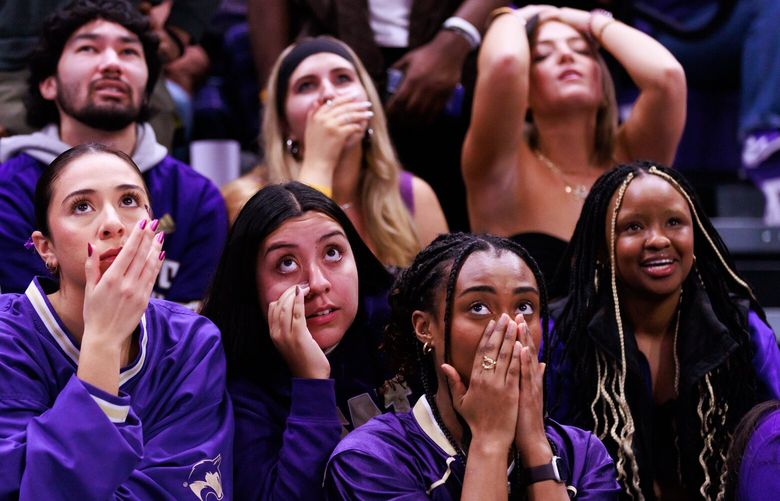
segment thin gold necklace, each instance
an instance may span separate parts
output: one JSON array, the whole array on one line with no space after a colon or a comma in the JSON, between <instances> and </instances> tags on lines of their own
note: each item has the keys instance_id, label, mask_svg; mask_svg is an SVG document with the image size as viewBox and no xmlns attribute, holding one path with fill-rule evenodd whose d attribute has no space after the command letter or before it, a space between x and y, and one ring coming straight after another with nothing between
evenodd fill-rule
<instances>
[{"instance_id":1,"label":"thin gold necklace","mask_svg":"<svg viewBox=\"0 0 780 501\"><path fill-rule=\"evenodd\" d=\"M534 150L536 157L555 174L559 177L564 185L564 192L578 199L582 203L588 195L590 190L586 184L576 184L572 185L567 182L565 177L566 175L557 165L538 150Z\"/></svg>"}]
</instances>

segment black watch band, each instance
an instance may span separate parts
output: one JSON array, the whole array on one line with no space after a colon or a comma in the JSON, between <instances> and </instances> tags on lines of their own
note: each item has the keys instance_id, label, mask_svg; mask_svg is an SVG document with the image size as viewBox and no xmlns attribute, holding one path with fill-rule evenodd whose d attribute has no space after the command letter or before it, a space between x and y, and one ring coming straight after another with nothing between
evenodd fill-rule
<instances>
[{"instance_id":1,"label":"black watch band","mask_svg":"<svg viewBox=\"0 0 780 501\"><path fill-rule=\"evenodd\" d=\"M568 471L564 462L559 456L553 456L551 461L547 464L539 466L526 468L524 472L526 486L538 482L550 480L560 483L565 483L568 479Z\"/></svg>"}]
</instances>

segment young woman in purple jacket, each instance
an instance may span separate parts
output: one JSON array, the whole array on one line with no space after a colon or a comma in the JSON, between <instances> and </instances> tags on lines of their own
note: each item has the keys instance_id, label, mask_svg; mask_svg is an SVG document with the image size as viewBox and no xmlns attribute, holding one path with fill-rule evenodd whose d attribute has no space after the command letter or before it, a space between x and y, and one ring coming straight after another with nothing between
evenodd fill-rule
<instances>
[{"instance_id":1,"label":"young woman in purple jacket","mask_svg":"<svg viewBox=\"0 0 780 501\"><path fill-rule=\"evenodd\" d=\"M237 499L315 500L322 497L322 481L326 460L343 434L388 409L407 410L409 405L404 392L384 390L386 376L378 349L386 317L390 275L372 254L338 205L320 192L299 182L264 187L246 203L235 221L203 311L221 330L228 360L228 386L236 411L235 475Z\"/></svg>"},{"instance_id":2,"label":"young woman in purple jacket","mask_svg":"<svg viewBox=\"0 0 780 501\"><path fill-rule=\"evenodd\" d=\"M536 347L546 335L548 316L545 289L539 269L524 249L511 241L487 235L450 234L441 236L417 255L411 266L400 274L391 292L391 318L384 345L406 381L419 381L426 392L409 413L378 416L346 437L335 449L326 472L326 488L330 499L543 499L614 499L618 490L613 463L600 441L591 433L544 418L543 364L538 361Z\"/></svg>"}]
</instances>

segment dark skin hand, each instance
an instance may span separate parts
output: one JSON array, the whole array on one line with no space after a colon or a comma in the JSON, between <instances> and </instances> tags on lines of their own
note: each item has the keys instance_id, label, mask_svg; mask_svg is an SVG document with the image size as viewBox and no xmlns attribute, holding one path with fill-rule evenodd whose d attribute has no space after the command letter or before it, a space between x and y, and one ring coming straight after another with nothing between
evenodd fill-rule
<instances>
[{"instance_id":1,"label":"dark skin hand","mask_svg":"<svg viewBox=\"0 0 780 501\"><path fill-rule=\"evenodd\" d=\"M408 52L392 66L404 72L404 77L397 91L387 103L388 113L394 115L404 115L410 120L421 120L427 124L440 114L451 95L456 85L461 80L463 64L470 50L468 43L461 36L450 31L441 30L432 41Z\"/></svg>"}]
</instances>

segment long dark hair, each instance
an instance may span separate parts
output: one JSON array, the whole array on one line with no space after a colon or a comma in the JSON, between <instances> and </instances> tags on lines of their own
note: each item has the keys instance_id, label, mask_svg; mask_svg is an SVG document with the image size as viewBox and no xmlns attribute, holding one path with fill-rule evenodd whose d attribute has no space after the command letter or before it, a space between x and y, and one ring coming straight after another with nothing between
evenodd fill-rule
<instances>
[{"instance_id":1,"label":"long dark hair","mask_svg":"<svg viewBox=\"0 0 780 501\"><path fill-rule=\"evenodd\" d=\"M693 189L680 173L655 163L640 161L618 167L602 175L594 184L586 200L563 261L570 269L567 299L556 321L554 337L565 344L564 359L571 364L574 381L593 382L594 388L574 392L572 402L554 402L570 409L572 414L568 418L578 425L595 431L610 446L617 447L618 476L626 493L641 495L638 468L633 449L633 417L625 395L626 361L618 292L616 286L613 247L615 239L613 223L619 210L623 194L632 180L642 176L655 175L669 182L687 201L693 219L695 266L683 285L684 290L703 289L717 317L727 328L737 347L725 364L706 376L698 388L700 412L705 406L700 441L709 443L698 458L704 474L703 492L715 485L717 491L723 487L724 453L728 448L730 433L740 416L755 403L756 376L751 364L752 352L745 314L739 307L739 298L745 300L764 321L765 315L748 285L737 272L727 249L703 209ZM620 360L611 360L605 350L588 335L588 324L597 312L605 308L617 324L620 344ZM607 213L614 194L618 196L613 212ZM597 416L597 404L604 410L603 416ZM610 393L607 383L616 389L618 394ZM601 235L608 235L608 243Z\"/></svg>"},{"instance_id":2,"label":"long dark hair","mask_svg":"<svg viewBox=\"0 0 780 501\"><path fill-rule=\"evenodd\" d=\"M229 377L242 376L262 385L286 372L286 367L270 338L267 322L260 308L256 277L258 250L265 238L288 220L302 215L309 210L319 212L333 219L343 228L352 250L358 270L359 295L361 299L356 320L344 336L346 340L366 313L365 297L380 295L388 290L392 278L363 242L346 215L336 203L318 191L298 182L267 186L255 194L241 210L231 230L211 287L201 312L220 328L226 353Z\"/></svg>"},{"instance_id":3,"label":"long dark hair","mask_svg":"<svg viewBox=\"0 0 780 501\"><path fill-rule=\"evenodd\" d=\"M548 332L548 322L549 318L546 291L543 276L537 264L524 248L511 240L490 235L477 235L462 233L442 234L419 253L410 266L399 274L390 293L391 314L383 346L391 365L391 373L397 373L399 380L422 386L435 419L454 449L460 453L461 449L442 420L434 397L438 389L435 363L432 355L424 351L422 343L417 340L411 319L413 311L418 310L436 314L436 302L444 299L444 344L442 348L445 361L450 363L450 336L455 286L462 266L473 253L486 251L511 252L525 262L535 277L539 291L542 334L542 359L547 362ZM464 425L464 443L466 447L469 440L469 429ZM514 492L525 492L518 484ZM440 292L443 286L445 291L442 297Z\"/></svg>"}]
</instances>

